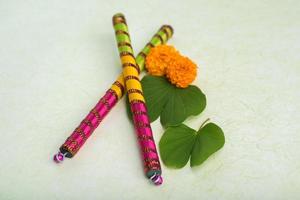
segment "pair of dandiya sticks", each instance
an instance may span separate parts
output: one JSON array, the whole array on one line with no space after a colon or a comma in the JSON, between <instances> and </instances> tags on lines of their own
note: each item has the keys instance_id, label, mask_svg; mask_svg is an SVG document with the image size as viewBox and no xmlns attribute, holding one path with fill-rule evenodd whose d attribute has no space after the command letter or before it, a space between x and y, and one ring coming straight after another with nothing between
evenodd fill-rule
<instances>
[{"instance_id":1,"label":"pair of dandiya sticks","mask_svg":"<svg viewBox=\"0 0 300 200\"><path fill-rule=\"evenodd\" d=\"M163 181L161 176L162 172L158 154L152 132L140 81L138 75L144 68L145 58L153 47L166 43L169 38L173 36L173 28L168 25L163 25L142 50L135 59L134 55L127 24L124 15L120 13L114 15L112 20L123 70L123 72L107 91L105 94L79 125L67 139L64 144L60 147L59 151L53 158L56 163L61 163L65 157L72 158L79 150L104 118L122 97L127 91L135 129L143 160L145 175L156 185L161 185Z\"/></svg>"}]
</instances>

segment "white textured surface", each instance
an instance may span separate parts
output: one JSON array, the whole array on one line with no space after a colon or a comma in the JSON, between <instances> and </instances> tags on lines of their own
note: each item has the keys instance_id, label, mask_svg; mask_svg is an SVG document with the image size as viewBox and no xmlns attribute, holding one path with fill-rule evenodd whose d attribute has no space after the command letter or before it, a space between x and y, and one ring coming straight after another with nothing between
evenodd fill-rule
<instances>
[{"instance_id":1,"label":"white textured surface","mask_svg":"<svg viewBox=\"0 0 300 200\"><path fill-rule=\"evenodd\" d=\"M275 0L265 1L258 0L250 1L178 1L116 1L72 1L68 0L34 1L0 0L0 165L0 200L13 199L150 199L208 199L300 199L300 61L299 57L300 47L300 1ZM209 117L223 128L226 138L226 143L224 148L199 167L192 169L187 166L181 170L164 169L165 184L160 187L151 186L144 177L134 134L125 114L124 101L120 102L104 121L77 156L59 166L54 164L51 158L61 144L98 100L118 75L121 69L110 17L116 12L123 12L127 18L136 54L163 23L169 23L175 28L175 34L170 43L199 64L199 76L195 83L202 88L208 99L208 107L202 115L188 120L187 124L195 128L199 127L202 121ZM157 142L161 136L162 132L159 122L154 122L153 127Z\"/></svg>"}]
</instances>

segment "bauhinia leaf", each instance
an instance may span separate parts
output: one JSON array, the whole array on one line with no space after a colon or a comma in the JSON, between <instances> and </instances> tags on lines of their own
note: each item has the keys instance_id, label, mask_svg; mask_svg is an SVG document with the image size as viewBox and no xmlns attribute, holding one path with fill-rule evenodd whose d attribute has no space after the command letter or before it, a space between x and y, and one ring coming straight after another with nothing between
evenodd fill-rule
<instances>
[{"instance_id":1,"label":"bauhinia leaf","mask_svg":"<svg viewBox=\"0 0 300 200\"><path fill-rule=\"evenodd\" d=\"M164 127L177 125L181 123L190 116L200 114L204 109L206 105L206 98L199 88L195 86L190 86L184 89L178 88L170 83L163 77L154 76L146 75L141 81L146 102L148 110L148 114L152 123L154 121L160 116L161 123ZM128 108L129 106L127 101L127 112L131 111Z\"/></svg>"},{"instance_id":2,"label":"bauhinia leaf","mask_svg":"<svg viewBox=\"0 0 300 200\"><path fill-rule=\"evenodd\" d=\"M159 143L161 158L165 165L169 167L176 168L181 168L185 166L188 161L194 145L196 137L196 131L183 124L180 125L176 127L168 127L166 130Z\"/></svg>"},{"instance_id":3,"label":"bauhinia leaf","mask_svg":"<svg viewBox=\"0 0 300 200\"><path fill-rule=\"evenodd\" d=\"M196 166L201 164L211 155L223 147L225 143L225 139L224 134L221 128L215 124L213 123L208 123L201 129L197 132L197 136L196 139L191 156L191 161L190 163L191 167Z\"/></svg>"},{"instance_id":4,"label":"bauhinia leaf","mask_svg":"<svg viewBox=\"0 0 300 200\"><path fill-rule=\"evenodd\" d=\"M148 112L151 122L155 121L160 115L166 104L170 98L173 94L173 89L165 78L161 77L153 76L146 75L141 81L142 86L147 106Z\"/></svg>"},{"instance_id":5,"label":"bauhinia leaf","mask_svg":"<svg viewBox=\"0 0 300 200\"><path fill-rule=\"evenodd\" d=\"M181 123L188 117L194 115L194 116L200 114L204 109L206 105L206 98L205 96L198 87L194 86L189 86L188 88L180 89L182 88L177 88L170 84L172 88L171 93L169 96L167 103L166 103L164 108L162 111L160 121L161 119L161 124L164 126L172 126L177 125Z\"/></svg>"},{"instance_id":6,"label":"bauhinia leaf","mask_svg":"<svg viewBox=\"0 0 300 200\"><path fill-rule=\"evenodd\" d=\"M183 168L191 157L190 165L193 167L201 164L211 155L224 146L225 140L223 132L220 127L213 123L209 123L204 126L198 132L194 130L183 124L181 124L178 126L168 127L162 137L159 143L159 147L161 158L163 162L167 167L174 168Z\"/></svg>"}]
</instances>

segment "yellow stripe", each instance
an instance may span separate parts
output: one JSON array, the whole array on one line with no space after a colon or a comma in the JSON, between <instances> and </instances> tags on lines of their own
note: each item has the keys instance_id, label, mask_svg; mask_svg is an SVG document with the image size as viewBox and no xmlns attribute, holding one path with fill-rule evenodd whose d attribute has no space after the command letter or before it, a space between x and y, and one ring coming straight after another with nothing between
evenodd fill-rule
<instances>
[{"instance_id":1,"label":"yellow stripe","mask_svg":"<svg viewBox=\"0 0 300 200\"><path fill-rule=\"evenodd\" d=\"M142 91L142 88L140 83L139 85L140 82L134 79L129 79L131 80L127 80L127 84L131 86L134 86L134 88L129 88L126 90L131 89L137 89Z\"/></svg>"},{"instance_id":2,"label":"yellow stripe","mask_svg":"<svg viewBox=\"0 0 300 200\"><path fill-rule=\"evenodd\" d=\"M124 70L123 71L124 77L129 75L138 77L138 73L136 69L133 67L126 67L122 69Z\"/></svg>"},{"instance_id":3,"label":"yellow stripe","mask_svg":"<svg viewBox=\"0 0 300 200\"><path fill-rule=\"evenodd\" d=\"M130 63L135 64L135 60L132 56L128 55L124 55L126 56L122 56L121 59L122 63Z\"/></svg>"},{"instance_id":4,"label":"yellow stripe","mask_svg":"<svg viewBox=\"0 0 300 200\"><path fill-rule=\"evenodd\" d=\"M112 89L117 95L119 100L122 96L122 92L121 89L117 86L116 85L112 85L110 89Z\"/></svg>"},{"instance_id":5,"label":"yellow stripe","mask_svg":"<svg viewBox=\"0 0 300 200\"><path fill-rule=\"evenodd\" d=\"M117 81L122 85L124 86L122 87L126 87L123 85L125 85L123 75L122 74L118 77Z\"/></svg>"},{"instance_id":6,"label":"yellow stripe","mask_svg":"<svg viewBox=\"0 0 300 200\"><path fill-rule=\"evenodd\" d=\"M145 100L143 96L141 94L137 93L133 93L129 95L129 102L130 102L134 100L139 100L145 102Z\"/></svg>"}]
</instances>

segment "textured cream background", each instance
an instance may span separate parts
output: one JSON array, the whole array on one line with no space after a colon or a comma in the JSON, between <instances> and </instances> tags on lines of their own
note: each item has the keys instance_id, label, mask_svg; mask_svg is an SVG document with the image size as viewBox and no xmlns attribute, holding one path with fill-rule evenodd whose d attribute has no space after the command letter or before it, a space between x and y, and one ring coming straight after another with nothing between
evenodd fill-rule
<instances>
[{"instance_id":1,"label":"textured cream background","mask_svg":"<svg viewBox=\"0 0 300 200\"><path fill-rule=\"evenodd\" d=\"M34 1L0 0L0 178L0 200L19 199L43 200L68 199L225 199L265 199L300 199L300 91L300 61L299 57L300 45L300 4L298 0L266 1L257 0L251 1L178 1L160 1L156 0L146 1L74 1L68 0ZM112 14L120 11L126 14L135 52L139 51L163 23L169 23L175 28L175 34L170 43L199 64L199 75L196 83L207 94L208 106L204 113L198 117L189 119L186 123L196 129L208 117L221 126L226 134L226 146L199 167L192 169L188 166L180 170L163 169L165 184L160 187L151 186L143 175L136 139L125 113L124 100L117 105L74 159L65 161L63 165L57 166L52 162L51 157L66 138L109 87L121 70L111 23ZM155 139L159 142L162 132L159 122L154 122Z\"/></svg>"}]
</instances>

